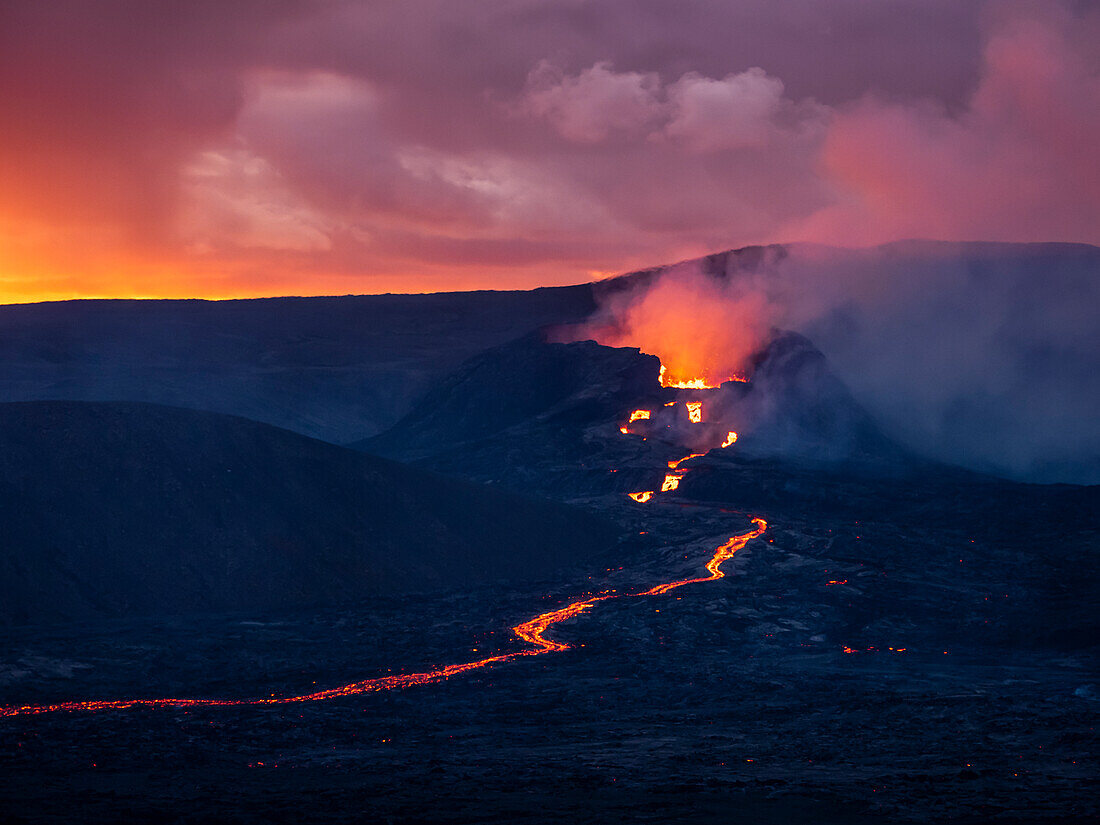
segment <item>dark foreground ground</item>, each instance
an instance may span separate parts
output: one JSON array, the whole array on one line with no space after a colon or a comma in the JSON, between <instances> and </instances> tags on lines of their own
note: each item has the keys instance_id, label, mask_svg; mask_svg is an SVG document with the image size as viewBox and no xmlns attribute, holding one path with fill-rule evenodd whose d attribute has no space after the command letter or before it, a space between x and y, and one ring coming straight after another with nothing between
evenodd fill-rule
<instances>
[{"instance_id":1,"label":"dark foreground ground","mask_svg":"<svg viewBox=\"0 0 1100 825\"><path fill-rule=\"evenodd\" d=\"M1100 689L1095 663L1095 511L1052 521L1049 501L1033 514L991 491L984 502L900 508L884 497L879 520L818 504L759 506L772 528L727 563L728 577L649 598L612 601L549 632L575 648L460 676L444 683L300 706L59 714L0 720L0 819L7 822L583 822L923 822L1078 823L1098 821ZM90 625L77 630L7 630L0 639L0 703L136 696L248 697L309 691L384 673L468 660L514 646L508 627L595 587L639 588L700 573L715 546L748 526L744 514L669 496L639 507L617 495L593 502L642 535L621 549L623 570L594 571L594 581L556 581L504 593L485 590L378 602L367 609ZM1071 492L1070 508L1091 507L1094 495Z\"/></svg>"}]
</instances>

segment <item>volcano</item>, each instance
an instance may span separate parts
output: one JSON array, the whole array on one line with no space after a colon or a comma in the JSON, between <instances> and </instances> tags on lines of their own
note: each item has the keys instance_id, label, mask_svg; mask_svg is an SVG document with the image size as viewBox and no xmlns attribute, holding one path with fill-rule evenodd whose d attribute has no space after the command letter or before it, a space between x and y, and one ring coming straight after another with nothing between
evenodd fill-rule
<instances>
[{"instance_id":1,"label":"volcano","mask_svg":"<svg viewBox=\"0 0 1100 825\"><path fill-rule=\"evenodd\" d=\"M741 248L582 285L526 291L263 299L230 301L160 300L71 301L0 307L0 401L64 400L137 401L239 415L342 445L375 436L414 412L414 403L470 358L546 327L579 328L669 278L691 271L723 290L751 290L799 310L778 326L803 334L828 356L831 368L892 439L926 458L1027 481L1100 482L1100 443L1091 424L1100 401L1100 340L1085 308L1097 305L1099 249L1085 245L957 243L922 241L848 250L795 245ZM899 290L881 288L884 283L908 285Z\"/></svg>"},{"instance_id":2,"label":"volcano","mask_svg":"<svg viewBox=\"0 0 1100 825\"><path fill-rule=\"evenodd\" d=\"M1082 822L1096 819L1097 640L1100 636L1100 486L1007 481L963 451L960 466L897 427L850 358L874 317L855 305L797 331L768 329L735 369L669 378L668 353L574 338L611 306L662 280L674 266L562 291L519 294L151 304L152 330L131 303L8 308L0 368L6 393L113 397L0 404L0 734L0 815L8 821L116 821L122 807L143 820L334 821L356 812L393 822L729 821L731 815L776 822ZM706 258L705 276L721 284L786 277L772 265L800 250L770 248ZM979 409L916 369L894 372L898 398L912 399L907 386L951 396L959 409ZM1061 247L1010 255L1072 280L1076 258ZM987 284L1005 249L967 247L970 275ZM1096 355L1075 351L1035 385L1053 387ZM1015 355L1049 369L1058 353L1026 340ZM867 252L904 257L913 272L932 259L925 248ZM149 394L212 412L133 402ZM235 410L295 427L301 433L225 413ZM970 357L951 340L951 358Z\"/></svg>"},{"instance_id":3,"label":"volcano","mask_svg":"<svg viewBox=\"0 0 1100 825\"><path fill-rule=\"evenodd\" d=\"M659 487L669 460L690 452L710 453L732 430L738 434L736 451L713 451L738 461L758 460L881 475L912 473L932 465L885 436L829 368L825 358L804 336L779 330L755 356L752 380L727 382L713 389L661 387L659 359L635 349L605 347L590 341L565 344L549 343L539 333L475 356L413 405L413 411L384 434L350 445L357 449L415 463L443 472L518 489L533 489L554 497Z\"/></svg>"}]
</instances>

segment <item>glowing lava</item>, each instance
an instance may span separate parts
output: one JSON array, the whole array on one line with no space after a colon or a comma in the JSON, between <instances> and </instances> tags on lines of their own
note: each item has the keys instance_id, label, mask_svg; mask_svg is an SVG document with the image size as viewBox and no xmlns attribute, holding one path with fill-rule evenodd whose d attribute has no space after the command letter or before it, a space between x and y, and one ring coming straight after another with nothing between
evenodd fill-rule
<instances>
[{"instance_id":1,"label":"glowing lava","mask_svg":"<svg viewBox=\"0 0 1100 825\"><path fill-rule=\"evenodd\" d=\"M685 378L669 372L663 363L659 372L659 384L664 387L683 389L714 389L721 385L709 383L707 379L700 377ZM744 383L748 382L748 378L739 374L734 374L727 377L725 381L734 381Z\"/></svg>"},{"instance_id":2,"label":"glowing lava","mask_svg":"<svg viewBox=\"0 0 1100 825\"><path fill-rule=\"evenodd\" d=\"M717 385L708 384L703 378L694 378L686 379L674 378L669 375L666 367L662 364L659 373L659 382L663 387L667 387L685 389L706 389L715 388Z\"/></svg>"},{"instance_id":3,"label":"glowing lava","mask_svg":"<svg viewBox=\"0 0 1100 825\"><path fill-rule=\"evenodd\" d=\"M655 596L689 584L710 581L725 577L720 566L751 540L760 536L768 528L765 520L753 517L754 530L731 538L717 548L706 566L709 576L667 582L638 593L623 593L607 591L541 614L512 628L514 634L532 647L526 650L500 654L475 661L451 665L430 671L373 678L317 692L293 696L250 699L134 699L60 703L48 705L0 706L0 718L58 712L122 710L137 708L168 708L185 709L205 707L272 706L325 700L438 682L466 672L512 661L522 657L569 650L571 645L544 637L545 632L552 626L585 613L596 603L612 599Z\"/></svg>"},{"instance_id":4,"label":"glowing lava","mask_svg":"<svg viewBox=\"0 0 1100 825\"><path fill-rule=\"evenodd\" d=\"M680 465L691 459L705 455L705 453L691 453L678 459L667 461L668 467L671 471L665 475L660 492L668 492L678 489L681 480L688 471L684 469L679 469ZM702 423L702 402L686 402L685 405L687 409L690 421L694 423ZM642 503L649 501L654 496L654 491L636 493L629 493L630 498ZM737 434L731 431L720 447L727 447L736 441ZM628 433L627 427L622 427L621 432Z\"/></svg>"},{"instance_id":5,"label":"glowing lava","mask_svg":"<svg viewBox=\"0 0 1100 825\"><path fill-rule=\"evenodd\" d=\"M249 699L137 699L66 702L48 705L0 706L0 717L31 715L60 711L100 711L139 708L178 708L261 706L285 705L357 695L439 682L463 673L513 661L522 657L569 650L569 644L545 638L544 634L550 627L585 613L596 603L617 598L655 596L683 586L722 578L721 564L768 528L765 520L753 517L754 530L731 538L718 548L706 566L709 576L667 582L639 593L604 592L539 615L511 628L516 637L532 647L524 650L499 654L470 662L450 665L429 671L373 678L313 693L292 696ZM665 476L660 492L675 490L688 470L678 469L679 465L703 454L693 453L668 463L670 471ZM690 422L702 422L702 402L686 402ZM700 378L686 384L665 383L665 369L661 366L661 383L665 386L708 387ZM635 501L645 503L655 495L654 490L627 494ZM634 410L628 423L651 418L649 410ZM726 448L736 441L737 434L731 431L721 446ZM628 426L621 426L619 431L629 435ZM845 648L845 652L856 652L850 648Z\"/></svg>"},{"instance_id":6,"label":"glowing lava","mask_svg":"<svg viewBox=\"0 0 1100 825\"><path fill-rule=\"evenodd\" d=\"M705 453L692 453L679 459L673 460L668 462L668 467L671 469L677 469L679 465L693 458L702 457Z\"/></svg>"}]
</instances>

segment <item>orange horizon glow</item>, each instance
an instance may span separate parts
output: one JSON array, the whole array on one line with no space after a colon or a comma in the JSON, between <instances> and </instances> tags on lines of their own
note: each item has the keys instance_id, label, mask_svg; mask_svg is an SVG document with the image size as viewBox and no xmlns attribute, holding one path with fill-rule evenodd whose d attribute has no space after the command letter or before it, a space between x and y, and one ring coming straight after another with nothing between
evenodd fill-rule
<instances>
[{"instance_id":1,"label":"orange horizon glow","mask_svg":"<svg viewBox=\"0 0 1100 825\"><path fill-rule=\"evenodd\" d=\"M568 273L538 281L519 279L511 283L489 274L456 279L453 275L425 276L416 279L403 274L383 275L307 274L282 287L265 284L246 286L231 283L221 284L221 277L211 285L199 286L189 274L180 273L149 277L150 267L130 274L120 273L112 286L96 284L85 287L62 286L50 287L52 283L67 282L67 278L45 275L38 277L5 275L12 270L0 261L0 306L88 300L179 300L227 301L256 299L393 295L422 295L461 292L492 292L527 291L543 287L563 287L580 285L592 282L582 276L573 277Z\"/></svg>"}]
</instances>

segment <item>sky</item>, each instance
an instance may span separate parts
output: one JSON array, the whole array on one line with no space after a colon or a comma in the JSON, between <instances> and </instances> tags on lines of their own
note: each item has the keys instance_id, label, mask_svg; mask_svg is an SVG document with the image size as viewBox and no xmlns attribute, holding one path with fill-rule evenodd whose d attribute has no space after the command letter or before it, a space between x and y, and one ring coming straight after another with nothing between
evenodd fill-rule
<instances>
[{"instance_id":1,"label":"sky","mask_svg":"<svg viewBox=\"0 0 1100 825\"><path fill-rule=\"evenodd\" d=\"M748 244L806 241L859 247L902 238L1100 242L1100 3L999 0L378 0L5 0L0 15L0 302L95 296L213 297L522 288L578 282Z\"/></svg>"}]
</instances>

